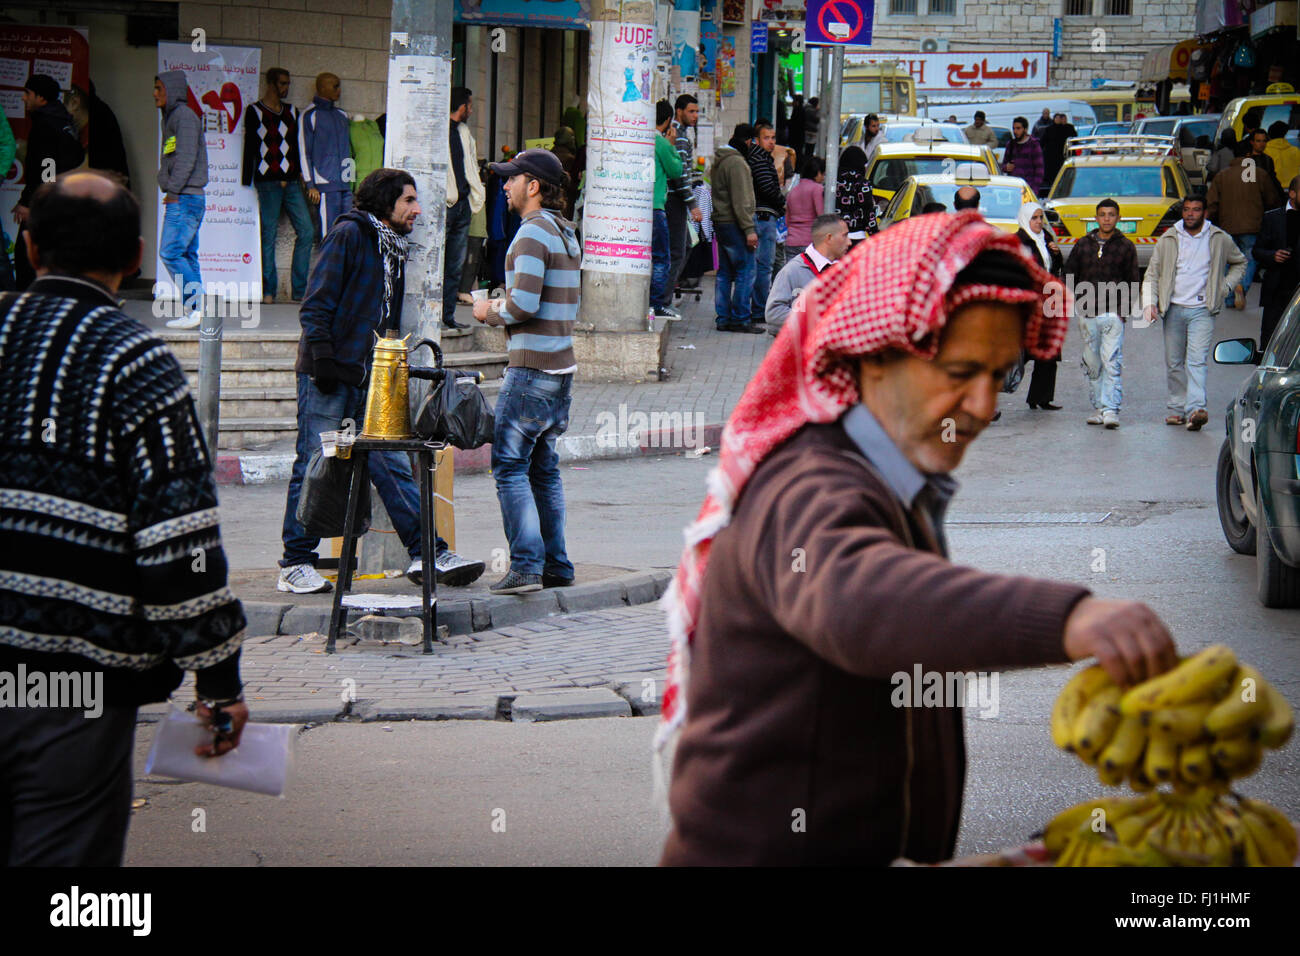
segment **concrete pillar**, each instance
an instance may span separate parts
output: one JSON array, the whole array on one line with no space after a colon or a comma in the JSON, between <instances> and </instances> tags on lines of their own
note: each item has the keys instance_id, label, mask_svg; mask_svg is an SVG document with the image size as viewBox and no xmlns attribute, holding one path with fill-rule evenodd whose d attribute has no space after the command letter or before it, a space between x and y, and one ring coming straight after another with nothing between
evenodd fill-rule
<instances>
[{"instance_id":1,"label":"concrete pillar","mask_svg":"<svg viewBox=\"0 0 1300 956\"><path fill-rule=\"evenodd\" d=\"M654 5L650 0L630 0L621 4L615 0L591 0L592 29L589 56L586 209L591 216L593 198L599 200L603 190L616 190L635 203L643 191L645 207L627 209L629 226L644 214L648 220L653 203L654 173L652 135L648 175L642 172L640 180L600 178L604 156L612 162L624 160L630 151L639 151L639 144L601 141L627 139L626 135L612 131L604 134L595 124L603 111L609 116L617 108L620 115L643 113L649 133L654 134L654 104L647 99L625 102L626 91L621 80L618 89L601 89L601 74L610 75L607 44L601 44L598 23L604 22L606 31L618 30L616 24L653 29ZM591 218L584 225L584 261L580 321L596 332L646 333L650 282L648 248L650 233L648 226L643 234L648 256L643 260L627 260L594 267ZM627 83L638 88L641 82L639 61L624 65L633 72ZM639 245L642 237L634 233L626 234L627 245ZM649 68L653 72L654 50L651 46ZM635 377L642 377L648 372L641 369ZM641 262L646 267L642 271L634 262Z\"/></svg>"}]
</instances>

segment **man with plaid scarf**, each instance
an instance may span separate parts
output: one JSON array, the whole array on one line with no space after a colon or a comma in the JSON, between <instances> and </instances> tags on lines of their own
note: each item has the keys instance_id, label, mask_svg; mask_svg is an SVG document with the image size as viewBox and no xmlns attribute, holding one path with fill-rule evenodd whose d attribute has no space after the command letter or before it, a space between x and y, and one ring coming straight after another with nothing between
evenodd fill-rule
<instances>
[{"instance_id":1,"label":"man with plaid scarf","mask_svg":"<svg viewBox=\"0 0 1300 956\"><path fill-rule=\"evenodd\" d=\"M309 534L296 519L298 502L308 461L321 444L320 432L341 429L349 418L356 427L363 419L375 335L400 329L408 235L420 211L414 180L406 171L384 168L369 174L357 189L354 209L340 216L324 241L299 315L303 330L295 368L298 382L298 447L288 490L282 534L284 549L277 590L296 593L325 592L332 588L314 568L319 539ZM422 580L419 495L408 455L389 451L370 455L371 479L411 560L406 575L417 584ZM438 537L435 558L438 584L467 585L482 575L486 564L459 557Z\"/></svg>"}]
</instances>

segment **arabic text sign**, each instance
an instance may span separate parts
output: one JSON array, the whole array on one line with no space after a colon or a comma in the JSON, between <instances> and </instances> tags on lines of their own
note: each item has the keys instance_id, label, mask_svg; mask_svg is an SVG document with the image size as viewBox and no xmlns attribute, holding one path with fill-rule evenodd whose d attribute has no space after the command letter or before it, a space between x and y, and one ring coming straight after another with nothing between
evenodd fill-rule
<instances>
[{"instance_id":1,"label":"arabic text sign","mask_svg":"<svg viewBox=\"0 0 1300 956\"><path fill-rule=\"evenodd\" d=\"M805 42L810 45L871 45L874 11L874 0L808 0L807 9Z\"/></svg>"},{"instance_id":2,"label":"arabic text sign","mask_svg":"<svg viewBox=\"0 0 1300 956\"><path fill-rule=\"evenodd\" d=\"M654 157L655 137L653 104L650 87L650 64L655 55L654 28L633 23L599 20L592 22L590 42L599 52L600 74L589 84L588 149L583 222L583 270L649 276L651 268L652 208L656 172Z\"/></svg>"},{"instance_id":3,"label":"arabic text sign","mask_svg":"<svg viewBox=\"0 0 1300 956\"><path fill-rule=\"evenodd\" d=\"M200 230L199 260L206 293L233 300L250 289L260 298L261 272L257 197L253 187L241 185L243 144L243 107L260 96L260 48L209 45L204 52L194 52L189 43L161 42L158 46L159 71L178 69L185 72L193 102L199 105L209 164L205 214ZM173 295L166 268L159 259L156 273L161 296ZM156 190L159 230L164 220L163 195Z\"/></svg>"},{"instance_id":4,"label":"arabic text sign","mask_svg":"<svg viewBox=\"0 0 1300 956\"><path fill-rule=\"evenodd\" d=\"M986 91L1023 91L1047 88L1049 84L1049 50L1026 51L911 53L873 52L869 54L850 53L847 58L847 64L898 63L913 77L918 93Z\"/></svg>"}]
</instances>

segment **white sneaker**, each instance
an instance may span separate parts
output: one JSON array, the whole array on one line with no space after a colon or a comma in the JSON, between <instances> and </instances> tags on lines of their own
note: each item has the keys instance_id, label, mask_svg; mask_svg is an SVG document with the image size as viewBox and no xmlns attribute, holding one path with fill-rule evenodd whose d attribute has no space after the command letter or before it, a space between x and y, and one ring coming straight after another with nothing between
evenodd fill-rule
<instances>
[{"instance_id":1,"label":"white sneaker","mask_svg":"<svg viewBox=\"0 0 1300 956\"><path fill-rule=\"evenodd\" d=\"M1106 410L1103 414L1103 423L1106 429L1116 429L1120 427L1119 417L1117 411L1111 410Z\"/></svg>"},{"instance_id":2,"label":"white sneaker","mask_svg":"<svg viewBox=\"0 0 1300 956\"><path fill-rule=\"evenodd\" d=\"M314 566L309 564L300 564L281 569L277 585L277 590L282 592L303 593L322 593L332 591L332 585L319 574Z\"/></svg>"},{"instance_id":3,"label":"white sneaker","mask_svg":"<svg viewBox=\"0 0 1300 956\"><path fill-rule=\"evenodd\" d=\"M1099 409L1086 419L1086 423L1090 425L1102 425L1104 422L1104 418L1103 414Z\"/></svg>"},{"instance_id":4,"label":"white sneaker","mask_svg":"<svg viewBox=\"0 0 1300 956\"><path fill-rule=\"evenodd\" d=\"M483 574L486 566L484 562L464 558L448 548L435 556L435 564L437 575L437 583L452 586L468 586Z\"/></svg>"},{"instance_id":5,"label":"white sneaker","mask_svg":"<svg viewBox=\"0 0 1300 956\"><path fill-rule=\"evenodd\" d=\"M202 317L202 313L196 310L188 315L169 320L165 324L168 328L185 330L197 328L201 323Z\"/></svg>"}]
</instances>

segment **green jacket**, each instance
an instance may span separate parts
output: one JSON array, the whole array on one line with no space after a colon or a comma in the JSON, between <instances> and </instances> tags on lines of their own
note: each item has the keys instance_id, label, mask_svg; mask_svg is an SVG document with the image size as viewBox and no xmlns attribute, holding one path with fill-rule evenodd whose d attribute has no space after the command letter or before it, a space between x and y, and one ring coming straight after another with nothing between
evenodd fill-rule
<instances>
[{"instance_id":1,"label":"green jacket","mask_svg":"<svg viewBox=\"0 0 1300 956\"><path fill-rule=\"evenodd\" d=\"M754 216L756 203L751 172L745 157L733 147L724 145L717 149L711 175L711 184L713 206L712 219L715 223L734 224L749 236L755 233Z\"/></svg>"},{"instance_id":2,"label":"green jacket","mask_svg":"<svg viewBox=\"0 0 1300 956\"><path fill-rule=\"evenodd\" d=\"M4 115L0 113L0 183L4 182L12 166L16 153L16 141L8 120Z\"/></svg>"},{"instance_id":3,"label":"green jacket","mask_svg":"<svg viewBox=\"0 0 1300 956\"><path fill-rule=\"evenodd\" d=\"M666 201L668 181L682 176L683 166L681 157L672 143L661 134L656 132L655 147L655 161L656 173L654 191L654 210L664 210Z\"/></svg>"},{"instance_id":4,"label":"green jacket","mask_svg":"<svg viewBox=\"0 0 1300 956\"><path fill-rule=\"evenodd\" d=\"M369 173L383 167L384 140L374 119L354 120L349 124L349 138L355 163L355 177L351 185L353 193Z\"/></svg>"}]
</instances>

